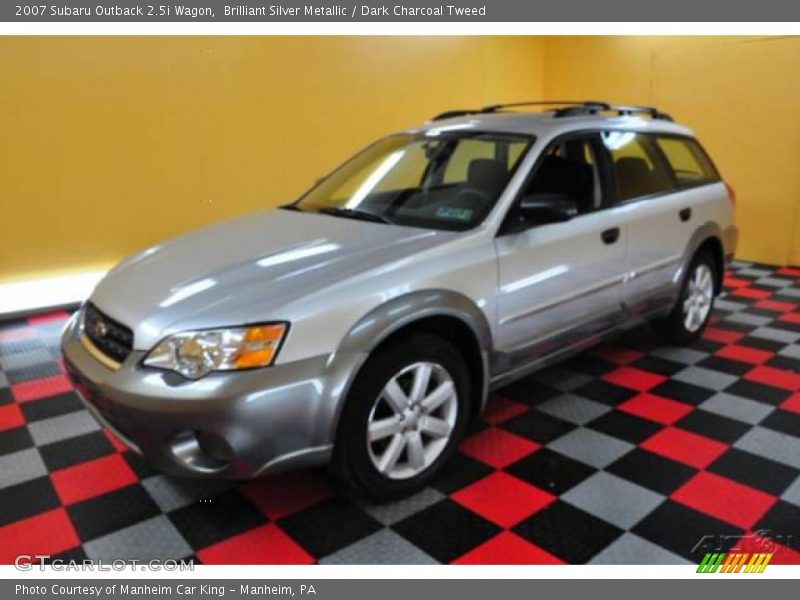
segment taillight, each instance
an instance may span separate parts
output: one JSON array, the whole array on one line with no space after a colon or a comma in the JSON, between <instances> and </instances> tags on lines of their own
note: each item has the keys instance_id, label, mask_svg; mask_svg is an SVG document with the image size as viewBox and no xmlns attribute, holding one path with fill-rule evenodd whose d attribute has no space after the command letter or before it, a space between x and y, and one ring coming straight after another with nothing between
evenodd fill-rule
<instances>
[{"instance_id":1,"label":"taillight","mask_svg":"<svg viewBox=\"0 0 800 600\"><path fill-rule=\"evenodd\" d=\"M736 201L736 195L735 191L732 187L731 185L726 182L725 185L728 195L730 201L732 205L735 205Z\"/></svg>"}]
</instances>

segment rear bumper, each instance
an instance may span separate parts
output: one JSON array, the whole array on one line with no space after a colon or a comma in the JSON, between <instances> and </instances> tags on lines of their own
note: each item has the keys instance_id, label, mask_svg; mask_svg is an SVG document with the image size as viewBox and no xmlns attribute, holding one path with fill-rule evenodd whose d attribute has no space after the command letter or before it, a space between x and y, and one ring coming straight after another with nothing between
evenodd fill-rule
<instances>
[{"instance_id":1,"label":"rear bumper","mask_svg":"<svg viewBox=\"0 0 800 600\"><path fill-rule=\"evenodd\" d=\"M725 229L723 233L724 258L726 264L732 261L734 257L738 242L738 229L735 225L731 225Z\"/></svg>"},{"instance_id":2,"label":"rear bumper","mask_svg":"<svg viewBox=\"0 0 800 600\"><path fill-rule=\"evenodd\" d=\"M139 364L145 353L134 351L117 371L96 360L81 340L76 318L66 328L62 338L62 351L66 368L91 413L136 452L142 454L159 469L170 474L241 479L287 468L323 463L330 460L340 397L330 391L345 388L342 383L357 366L358 356L338 356L333 369L328 354L282 365L238 373L213 373L199 380L189 381L174 373L144 368ZM352 370L346 367L347 358L353 361Z\"/></svg>"}]
</instances>

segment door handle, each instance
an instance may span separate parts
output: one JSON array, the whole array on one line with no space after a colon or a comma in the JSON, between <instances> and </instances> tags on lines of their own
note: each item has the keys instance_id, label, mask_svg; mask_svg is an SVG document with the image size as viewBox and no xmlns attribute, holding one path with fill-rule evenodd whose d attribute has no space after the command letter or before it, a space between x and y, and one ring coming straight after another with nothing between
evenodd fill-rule
<instances>
[{"instance_id":1,"label":"door handle","mask_svg":"<svg viewBox=\"0 0 800 600\"><path fill-rule=\"evenodd\" d=\"M679 216L682 222L683 221L687 221L691 218L692 212L691 208L687 207L679 211Z\"/></svg>"},{"instance_id":2,"label":"door handle","mask_svg":"<svg viewBox=\"0 0 800 600\"><path fill-rule=\"evenodd\" d=\"M615 243L619 239L620 231L621 230L617 227L605 230L601 234L601 238L606 245Z\"/></svg>"}]
</instances>

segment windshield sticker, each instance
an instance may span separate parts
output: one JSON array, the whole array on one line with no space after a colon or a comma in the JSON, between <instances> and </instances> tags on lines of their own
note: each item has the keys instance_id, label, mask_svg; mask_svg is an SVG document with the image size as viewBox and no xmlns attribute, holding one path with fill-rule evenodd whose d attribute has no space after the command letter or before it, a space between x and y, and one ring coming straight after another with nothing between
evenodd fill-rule
<instances>
[{"instance_id":1,"label":"windshield sticker","mask_svg":"<svg viewBox=\"0 0 800 600\"><path fill-rule=\"evenodd\" d=\"M439 207L436 211L436 217L456 220L469 221L472 217L474 211L471 209L451 207Z\"/></svg>"}]
</instances>

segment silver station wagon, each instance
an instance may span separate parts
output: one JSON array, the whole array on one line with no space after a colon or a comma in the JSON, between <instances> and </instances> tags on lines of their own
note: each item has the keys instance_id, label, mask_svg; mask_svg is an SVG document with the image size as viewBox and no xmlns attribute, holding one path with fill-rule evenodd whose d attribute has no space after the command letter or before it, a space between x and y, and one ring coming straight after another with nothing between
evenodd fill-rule
<instances>
[{"instance_id":1,"label":"silver station wagon","mask_svg":"<svg viewBox=\"0 0 800 600\"><path fill-rule=\"evenodd\" d=\"M738 236L733 223L733 195L690 130L655 108L592 102L532 102L444 113L424 125L378 140L330 173L295 202L214 225L155 246L125 260L109 272L63 331L64 361L89 409L101 423L163 471L176 474L245 479L285 468L330 463L344 481L361 493L380 498L402 496L427 484L453 453L471 415L481 412L490 391L649 319L670 343L691 343L705 327Z\"/></svg>"}]
</instances>

